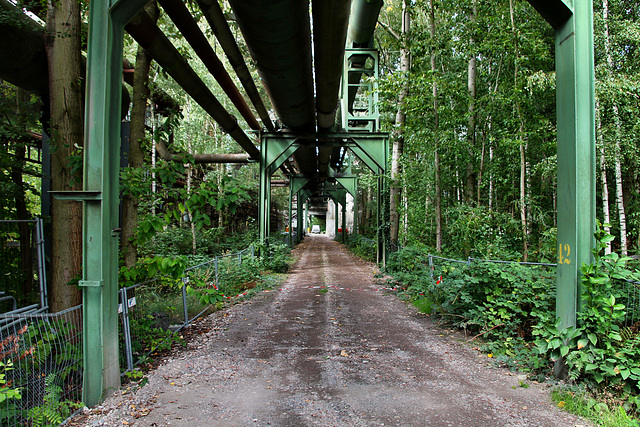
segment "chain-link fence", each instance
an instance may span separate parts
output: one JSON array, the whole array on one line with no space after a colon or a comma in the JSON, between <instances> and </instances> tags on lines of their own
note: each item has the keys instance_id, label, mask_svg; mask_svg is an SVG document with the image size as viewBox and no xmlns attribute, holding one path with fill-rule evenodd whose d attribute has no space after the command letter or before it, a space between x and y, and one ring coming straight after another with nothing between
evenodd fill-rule
<instances>
[{"instance_id":1,"label":"chain-link fence","mask_svg":"<svg viewBox=\"0 0 640 427\"><path fill-rule=\"evenodd\" d=\"M169 348L174 334L213 308L212 304L204 304L197 294L189 294L186 287L191 283L198 283L208 289L214 289L229 298L237 296L234 289L226 284L233 282L234 275L242 274L243 265L254 258L254 246L236 253L217 256L206 262L187 268L178 285L159 279L155 279L119 290L120 300L119 308L120 318L120 340L121 366L129 371L157 351Z\"/></svg>"},{"instance_id":2,"label":"chain-link fence","mask_svg":"<svg viewBox=\"0 0 640 427\"><path fill-rule=\"evenodd\" d=\"M82 387L83 364L82 359L82 306L78 306L55 314L35 313L4 314L0 316L3 322L0 328L0 426L49 425L58 425L80 406Z\"/></svg>"}]
</instances>

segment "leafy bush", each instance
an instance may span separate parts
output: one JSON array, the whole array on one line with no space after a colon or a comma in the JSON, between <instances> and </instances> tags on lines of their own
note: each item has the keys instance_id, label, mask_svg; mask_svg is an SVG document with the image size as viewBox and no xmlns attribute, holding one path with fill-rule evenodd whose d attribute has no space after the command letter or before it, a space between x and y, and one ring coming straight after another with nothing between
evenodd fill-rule
<instances>
[{"instance_id":1,"label":"leafy bush","mask_svg":"<svg viewBox=\"0 0 640 427\"><path fill-rule=\"evenodd\" d=\"M259 255L259 268L276 273L284 273L288 271L292 261L289 247L284 243L278 240L268 239L263 243L258 243L256 246L256 250Z\"/></svg>"},{"instance_id":2,"label":"leafy bush","mask_svg":"<svg viewBox=\"0 0 640 427\"><path fill-rule=\"evenodd\" d=\"M627 307L621 303L625 280L636 279L626 265L630 259L614 253L603 255L604 249L613 238L599 227L595 235L597 244L593 251L594 263L582 265L582 306L578 316L579 328L572 327L559 330L559 320L555 328L540 332L541 339L537 341L540 352L549 355L553 361L564 357L570 378L579 379L595 385L600 385L610 389L624 392L638 409L640 386L640 335L637 330L623 325Z\"/></svg>"},{"instance_id":3,"label":"leafy bush","mask_svg":"<svg viewBox=\"0 0 640 427\"><path fill-rule=\"evenodd\" d=\"M361 258L372 262L376 260L376 249L377 245L370 240L358 234L353 234L355 235L351 235L347 243L347 248L351 251L356 255Z\"/></svg>"},{"instance_id":4,"label":"leafy bush","mask_svg":"<svg viewBox=\"0 0 640 427\"><path fill-rule=\"evenodd\" d=\"M485 207L473 207L466 205L457 205L447 211L446 216L450 222L448 229L448 235L443 239L447 243L445 249L447 253L488 259L515 260L519 259L522 246L522 239L521 226L517 220L510 215L491 210Z\"/></svg>"}]
</instances>

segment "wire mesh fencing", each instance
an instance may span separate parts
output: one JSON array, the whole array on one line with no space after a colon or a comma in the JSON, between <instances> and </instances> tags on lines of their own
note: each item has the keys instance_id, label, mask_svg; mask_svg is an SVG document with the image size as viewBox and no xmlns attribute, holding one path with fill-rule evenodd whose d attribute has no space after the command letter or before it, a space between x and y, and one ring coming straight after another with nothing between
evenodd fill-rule
<instances>
[{"instance_id":1,"label":"wire mesh fencing","mask_svg":"<svg viewBox=\"0 0 640 427\"><path fill-rule=\"evenodd\" d=\"M205 289L212 289L230 299L236 296L235 289L230 284L236 281L243 272L243 267L254 258L254 248L250 247L236 253L217 256L206 262L187 268L183 277L177 282L163 278L158 278L121 289L119 290L120 342L121 366L125 367L125 372L132 370L156 352L170 348L175 334L198 318L213 309L213 304L203 302L198 294L187 292L189 286Z\"/></svg>"},{"instance_id":2,"label":"wire mesh fencing","mask_svg":"<svg viewBox=\"0 0 640 427\"><path fill-rule=\"evenodd\" d=\"M553 271L557 264L551 263L519 262L476 258L470 257L466 259L452 259L431 254L427 254L421 253L420 256L398 257L396 261L402 269L402 264L406 263L406 267L428 271L430 278L439 284L444 281L440 271L454 264L463 264L469 267L475 264L483 263L502 264L516 264ZM621 325L632 329L633 331L640 332L640 282L634 281L614 280L613 283L612 293L617 302L625 306L625 315ZM360 236L356 241L373 246L375 241Z\"/></svg>"},{"instance_id":3,"label":"wire mesh fencing","mask_svg":"<svg viewBox=\"0 0 640 427\"><path fill-rule=\"evenodd\" d=\"M640 332L640 282L631 281L619 282L619 294L617 298L617 301L625 305L625 313L624 326L630 328L635 328L636 333Z\"/></svg>"},{"instance_id":4,"label":"wire mesh fencing","mask_svg":"<svg viewBox=\"0 0 640 427\"><path fill-rule=\"evenodd\" d=\"M78 306L55 314L33 313L2 314L0 318L4 322L0 330L0 426L49 425L58 425L81 405L83 372L82 349L82 306Z\"/></svg>"}]
</instances>

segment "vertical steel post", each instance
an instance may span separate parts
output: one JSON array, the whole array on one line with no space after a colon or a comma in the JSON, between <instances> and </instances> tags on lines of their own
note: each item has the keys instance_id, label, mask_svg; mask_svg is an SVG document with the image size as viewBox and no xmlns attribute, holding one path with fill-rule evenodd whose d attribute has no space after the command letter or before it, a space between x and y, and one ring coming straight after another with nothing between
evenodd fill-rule
<instances>
[{"instance_id":1,"label":"vertical steel post","mask_svg":"<svg viewBox=\"0 0 640 427\"><path fill-rule=\"evenodd\" d=\"M288 245L291 250L294 246L293 240L292 223L292 210L294 187L294 181L293 176L290 180L289 186L288 209L288 224L287 231Z\"/></svg>"},{"instance_id":2,"label":"vertical steel post","mask_svg":"<svg viewBox=\"0 0 640 427\"><path fill-rule=\"evenodd\" d=\"M129 311L127 287L121 289L119 293L122 309L122 316L123 330L125 350L125 358L127 366L127 370L133 370L133 360L131 338L131 334L129 318Z\"/></svg>"},{"instance_id":3,"label":"vertical steel post","mask_svg":"<svg viewBox=\"0 0 640 427\"><path fill-rule=\"evenodd\" d=\"M218 261L218 257L217 255L214 259L215 280L215 282L216 290L219 286L219 270Z\"/></svg>"},{"instance_id":4,"label":"vertical steel post","mask_svg":"<svg viewBox=\"0 0 640 427\"><path fill-rule=\"evenodd\" d=\"M259 172L260 176L259 209L259 236L262 243L269 236L270 206L271 167L269 167L267 155L269 144L269 138L263 138L261 142L260 170Z\"/></svg>"},{"instance_id":5,"label":"vertical steel post","mask_svg":"<svg viewBox=\"0 0 640 427\"><path fill-rule=\"evenodd\" d=\"M338 231L339 215L338 202L335 198L333 199L334 205L334 238L337 239L338 237Z\"/></svg>"},{"instance_id":6,"label":"vertical steel post","mask_svg":"<svg viewBox=\"0 0 640 427\"><path fill-rule=\"evenodd\" d=\"M589 263L592 259L590 250L594 245L593 233L596 221L595 198L595 120L593 18L592 1L573 1L573 13L569 19L555 29L557 106L558 221L557 286L556 313L562 320L562 327L575 326L577 313L580 303L580 280L582 263Z\"/></svg>"},{"instance_id":7,"label":"vertical steel post","mask_svg":"<svg viewBox=\"0 0 640 427\"><path fill-rule=\"evenodd\" d=\"M183 311L184 321L183 326L185 326L189 323L189 319L187 301L187 296L186 287L188 282L189 284L189 277L187 276L182 278L182 280L183 284L181 289L182 295L183 307Z\"/></svg>"},{"instance_id":8,"label":"vertical steel post","mask_svg":"<svg viewBox=\"0 0 640 427\"><path fill-rule=\"evenodd\" d=\"M345 200L341 207L342 213L342 218L341 222L342 228L342 232L341 239L342 243L346 243L346 235L347 237L346 230L346 193L344 199Z\"/></svg>"},{"instance_id":9,"label":"vertical steel post","mask_svg":"<svg viewBox=\"0 0 640 427\"><path fill-rule=\"evenodd\" d=\"M108 393L117 389L120 384L118 341L118 287L117 283L118 235L114 231L118 229L120 136L120 110L123 37L123 25L113 20L109 10L115 1L90 2L87 66L83 192L83 279L79 283L83 290L84 357L83 402L89 406L97 404Z\"/></svg>"}]
</instances>

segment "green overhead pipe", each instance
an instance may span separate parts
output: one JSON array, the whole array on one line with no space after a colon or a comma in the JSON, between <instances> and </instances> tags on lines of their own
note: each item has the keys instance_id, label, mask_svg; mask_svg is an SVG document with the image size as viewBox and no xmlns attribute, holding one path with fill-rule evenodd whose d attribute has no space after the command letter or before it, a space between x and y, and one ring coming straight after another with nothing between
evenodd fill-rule
<instances>
[{"instance_id":1,"label":"green overhead pipe","mask_svg":"<svg viewBox=\"0 0 640 427\"><path fill-rule=\"evenodd\" d=\"M312 4L314 44L314 55L316 94L316 103L318 131L330 131L335 122L344 57L351 2L342 0L313 0ZM318 175L321 182L327 179L332 148L328 146L318 146Z\"/></svg>"},{"instance_id":2,"label":"green overhead pipe","mask_svg":"<svg viewBox=\"0 0 640 427\"><path fill-rule=\"evenodd\" d=\"M163 8L202 61L212 75L216 80L243 117L250 128L257 131L262 130L260 125L222 63L212 48L208 41L184 3L180 0L158 0Z\"/></svg>"},{"instance_id":3,"label":"green overhead pipe","mask_svg":"<svg viewBox=\"0 0 640 427\"><path fill-rule=\"evenodd\" d=\"M290 0L266 0L258 2L245 0L229 0L234 11L240 28L268 92L275 110L285 126L295 131L308 132L315 130L314 103L311 55L311 42L308 1Z\"/></svg>"},{"instance_id":4,"label":"green overhead pipe","mask_svg":"<svg viewBox=\"0 0 640 427\"><path fill-rule=\"evenodd\" d=\"M348 48L365 48L373 46L373 36L379 15L383 2L382 0L353 0L351 7L351 14L348 31L346 46ZM350 87L348 94L348 100L349 110L351 110L357 91L356 87ZM349 78L349 84L358 84L361 78L361 73L352 73ZM362 68L367 57L363 57L361 66Z\"/></svg>"},{"instance_id":5,"label":"green overhead pipe","mask_svg":"<svg viewBox=\"0 0 640 427\"><path fill-rule=\"evenodd\" d=\"M229 114L209 89L200 79L184 58L151 19L143 9L124 28L175 80L222 128L226 132L254 159L259 159L260 153L242 129L238 125L235 117Z\"/></svg>"},{"instance_id":6,"label":"green overhead pipe","mask_svg":"<svg viewBox=\"0 0 640 427\"><path fill-rule=\"evenodd\" d=\"M383 2L382 0L353 0L351 6L351 15L349 23L347 43L347 47L369 47L371 42L378 18Z\"/></svg>"},{"instance_id":7,"label":"green overhead pipe","mask_svg":"<svg viewBox=\"0 0 640 427\"><path fill-rule=\"evenodd\" d=\"M196 0L212 30L219 42L248 96L255 108L264 125L269 132L274 132L275 128L268 113L238 46L221 9L217 0Z\"/></svg>"},{"instance_id":8,"label":"green overhead pipe","mask_svg":"<svg viewBox=\"0 0 640 427\"><path fill-rule=\"evenodd\" d=\"M283 0L265 0L258 3L246 0L231 0L230 4L234 11L237 21L275 109L284 126L296 132L315 132L315 116L311 54L311 38L309 18L309 1ZM302 174L312 178L317 172L317 159L316 148L311 146L302 146L292 155Z\"/></svg>"},{"instance_id":9,"label":"green overhead pipe","mask_svg":"<svg viewBox=\"0 0 640 427\"><path fill-rule=\"evenodd\" d=\"M193 158L192 162L196 164L223 163L237 163L235 164L249 163L250 159L248 154L218 153L192 154L188 156L181 154L172 154L163 140L158 140L155 144L156 149L161 158L167 161L173 161L182 163L186 163L191 161L189 157Z\"/></svg>"},{"instance_id":10,"label":"green overhead pipe","mask_svg":"<svg viewBox=\"0 0 640 427\"><path fill-rule=\"evenodd\" d=\"M319 131L328 130L334 125L341 79L351 2L350 0L312 0L314 47L315 80L316 88L316 106Z\"/></svg>"}]
</instances>

